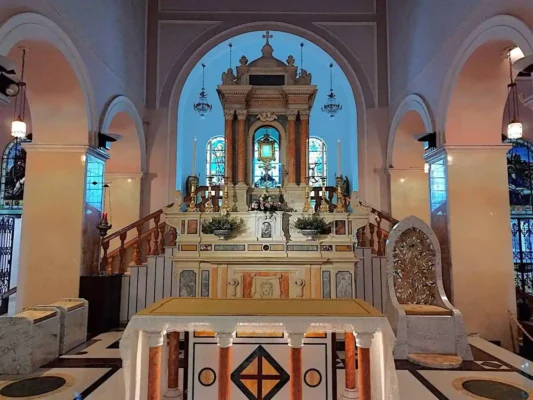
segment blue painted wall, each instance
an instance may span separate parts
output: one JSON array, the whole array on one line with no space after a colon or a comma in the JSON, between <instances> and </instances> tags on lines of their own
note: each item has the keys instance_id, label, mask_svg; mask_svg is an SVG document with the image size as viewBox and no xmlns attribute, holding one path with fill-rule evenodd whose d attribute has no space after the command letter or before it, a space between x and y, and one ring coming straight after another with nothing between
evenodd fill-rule
<instances>
[{"instance_id":1,"label":"blue painted wall","mask_svg":"<svg viewBox=\"0 0 533 400\"><path fill-rule=\"evenodd\" d=\"M221 84L221 75L229 66L229 42L233 44L232 66L234 71L240 57L244 54L250 62L261 56L261 49L265 42L262 36L265 32L250 32L235 37L215 47L205 55L199 64L194 67L186 81L179 101L178 118L178 138L176 188L184 191L186 177L191 174L193 154L192 150L194 138L197 138L196 174L200 176L200 182L204 184L206 175L206 144L211 137L224 134L224 121L223 110L216 92L217 85ZM333 87L338 100L344 107L333 120L320 110L326 101L330 85L329 65L332 60L325 51L314 44L295 35L279 32L271 32L274 38L269 41L274 49L274 57L284 61L292 54L296 60L295 64L300 67L300 43L304 42L304 68L312 74L312 84L317 85L318 93L310 117L310 135L324 139L327 146L327 164L328 184L333 186L337 165L337 141L341 139L341 173L349 178L352 190L358 190L358 172L355 100L349 82L340 68L334 62L333 75ZM213 110L202 120L197 113L193 111L193 104L198 101L202 80L202 63L206 63L205 87Z\"/></svg>"}]
</instances>

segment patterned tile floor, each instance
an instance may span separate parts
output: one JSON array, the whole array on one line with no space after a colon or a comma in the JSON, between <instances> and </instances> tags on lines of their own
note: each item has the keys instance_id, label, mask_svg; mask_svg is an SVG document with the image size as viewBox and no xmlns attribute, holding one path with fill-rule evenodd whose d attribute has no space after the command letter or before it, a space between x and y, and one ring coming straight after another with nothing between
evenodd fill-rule
<instances>
[{"instance_id":1,"label":"patterned tile floor","mask_svg":"<svg viewBox=\"0 0 533 400\"><path fill-rule=\"evenodd\" d=\"M460 369L446 371L420 367L406 361L396 361L398 373L401 400L464 400L473 399L516 400L533 399L533 363L496 346L479 338L470 338L475 361L465 362ZM30 377L12 377L0 376L0 400L9 399L21 399L78 400L82 399L97 400L124 399L123 379L118 345L122 333L118 331L103 334L87 342L38 371ZM344 385L344 357L343 344L338 342L337 357L337 381L340 393ZM29 389L42 393L35 397L27 397ZM44 377L40 380L31 379L17 384L21 379Z\"/></svg>"}]
</instances>

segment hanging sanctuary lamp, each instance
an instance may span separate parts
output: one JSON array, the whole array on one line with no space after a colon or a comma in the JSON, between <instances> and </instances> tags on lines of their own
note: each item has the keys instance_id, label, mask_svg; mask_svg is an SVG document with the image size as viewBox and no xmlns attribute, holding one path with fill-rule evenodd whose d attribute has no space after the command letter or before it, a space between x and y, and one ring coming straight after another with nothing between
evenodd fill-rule
<instances>
[{"instance_id":1,"label":"hanging sanctuary lamp","mask_svg":"<svg viewBox=\"0 0 533 400\"><path fill-rule=\"evenodd\" d=\"M212 110L212 105L208 103L207 94L205 90L205 69L206 65L202 63L202 87L199 96L198 102L193 105L194 111L198 112L201 118L204 119L206 114Z\"/></svg>"},{"instance_id":2,"label":"hanging sanctuary lamp","mask_svg":"<svg viewBox=\"0 0 533 400\"><path fill-rule=\"evenodd\" d=\"M510 84L508 85L509 91L509 95L507 105L508 111L508 115L507 138L510 140L514 140L522 138L523 132L523 126L519 119L519 102L516 82L513 77L512 61L511 56L511 52L509 52L508 56L510 71Z\"/></svg>"},{"instance_id":3,"label":"hanging sanctuary lamp","mask_svg":"<svg viewBox=\"0 0 533 400\"><path fill-rule=\"evenodd\" d=\"M22 59L21 74L20 81L16 84L19 88L18 94L16 95L14 105L14 117L11 128L11 136L21 140L25 139L27 134L27 126L25 121L26 101L26 84L24 81L25 63L26 53L26 49L22 48Z\"/></svg>"},{"instance_id":4,"label":"hanging sanctuary lamp","mask_svg":"<svg viewBox=\"0 0 533 400\"><path fill-rule=\"evenodd\" d=\"M337 113L342 109L342 105L336 101L336 96L333 90L333 83L332 73L333 63L330 63L329 68L330 66L330 92L327 96L327 100L321 110L327 113L332 120Z\"/></svg>"}]
</instances>

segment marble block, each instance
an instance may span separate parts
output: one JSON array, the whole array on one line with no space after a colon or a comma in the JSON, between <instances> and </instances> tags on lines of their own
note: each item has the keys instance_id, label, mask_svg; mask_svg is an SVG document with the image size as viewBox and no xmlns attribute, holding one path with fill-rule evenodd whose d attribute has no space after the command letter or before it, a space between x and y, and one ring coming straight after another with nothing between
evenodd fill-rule
<instances>
[{"instance_id":1,"label":"marble block","mask_svg":"<svg viewBox=\"0 0 533 400\"><path fill-rule=\"evenodd\" d=\"M13 316L0 316L0 375L29 375L36 369L58 358L59 354L60 320L60 310L51 308L33 307Z\"/></svg>"},{"instance_id":2,"label":"marble block","mask_svg":"<svg viewBox=\"0 0 533 400\"><path fill-rule=\"evenodd\" d=\"M40 307L59 309L60 313L60 334L59 349L60 355L66 354L69 351L85 342L87 337L88 317L88 303L85 299L75 298L64 298L52 304Z\"/></svg>"}]
</instances>

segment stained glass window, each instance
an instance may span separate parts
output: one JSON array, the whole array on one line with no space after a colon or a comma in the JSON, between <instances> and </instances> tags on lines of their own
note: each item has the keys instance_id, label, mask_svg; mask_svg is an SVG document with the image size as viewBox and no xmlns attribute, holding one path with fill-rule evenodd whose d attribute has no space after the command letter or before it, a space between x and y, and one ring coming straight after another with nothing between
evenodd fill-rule
<instances>
[{"instance_id":1,"label":"stained glass window","mask_svg":"<svg viewBox=\"0 0 533 400\"><path fill-rule=\"evenodd\" d=\"M210 139L207 144L206 151L206 184L208 184L208 177L213 177L212 181L213 185L219 185L223 184L225 173L225 140L223 136L217 136Z\"/></svg>"},{"instance_id":2,"label":"stained glass window","mask_svg":"<svg viewBox=\"0 0 533 400\"><path fill-rule=\"evenodd\" d=\"M258 128L254 135L254 148L253 171L253 183L254 187L263 188L267 186L271 188L281 187L281 171L280 148L280 136L278 130L269 126ZM263 163L258 160L259 152L259 147L258 142L267 135L275 141L274 150L274 161L270 163L270 170L265 171Z\"/></svg>"},{"instance_id":3,"label":"stained glass window","mask_svg":"<svg viewBox=\"0 0 533 400\"><path fill-rule=\"evenodd\" d=\"M512 214L533 214L533 208L532 186L533 174L533 151L531 143L520 139L507 142L512 144L512 148L507 152L508 179L509 189L510 205Z\"/></svg>"},{"instance_id":4,"label":"stained glass window","mask_svg":"<svg viewBox=\"0 0 533 400\"><path fill-rule=\"evenodd\" d=\"M10 142L6 147L3 153L0 188L0 209L5 210L22 210L25 179L26 152L22 147L23 141L17 138Z\"/></svg>"},{"instance_id":5,"label":"stained glass window","mask_svg":"<svg viewBox=\"0 0 533 400\"><path fill-rule=\"evenodd\" d=\"M99 159L91 155L86 155L86 187L85 200L87 205L96 209L101 212L103 208L103 191L105 168L105 163Z\"/></svg>"},{"instance_id":6,"label":"stained glass window","mask_svg":"<svg viewBox=\"0 0 533 400\"><path fill-rule=\"evenodd\" d=\"M447 198L447 194L446 163L447 163L446 158L433 162L431 166L429 179L430 189L430 204L431 212L435 211L444 204L446 203Z\"/></svg>"},{"instance_id":7,"label":"stained glass window","mask_svg":"<svg viewBox=\"0 0 533 400\"><path fill-rule=\"evenodd\" d=\"M327 161L326 146L325 142L321 139L317 137L311 137L309 140L309 168L308 175L311 180L309 182L311 186L316 186L321 184L321 179L322 177L326 178L325 186L327 183Z\"/></svg>"}]
</instances>

